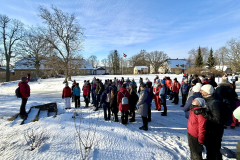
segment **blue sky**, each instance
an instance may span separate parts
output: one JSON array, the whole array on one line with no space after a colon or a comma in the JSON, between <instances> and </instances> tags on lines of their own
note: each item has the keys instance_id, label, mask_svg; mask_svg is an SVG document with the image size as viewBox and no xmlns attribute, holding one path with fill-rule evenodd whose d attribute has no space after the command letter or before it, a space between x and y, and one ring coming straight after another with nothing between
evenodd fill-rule
<instances>
[{"instance_id":1,"label":"blue sky","mask_svg":"<svg viewBox=\"0 0 240 160\"><path fill-rule=\"evenodd\" d=\"M28 25L32 25L41 24L41 19L37 16L38 12L38 6L41 5L48 7L52 4L66 12L75 13L80 24L85 30L84 32L86 37L84 44L84 49L81 53L83 57L87 58L91 55L96 55L99 60L106 58L111 50L117 49L120 54L124 53L131 56L137 53L142 49L149 51L159 50L165 52L172 58L188 58L188 51L199 46L212 48L216 50L225 44L229 39L239 37L240 33L240 3L236 0L197 0L199 1L188 0L100 0L12 0L4 1L2 0L0 14L5 14L12 18L18 19Z\"/></svg>"}]
</instances>

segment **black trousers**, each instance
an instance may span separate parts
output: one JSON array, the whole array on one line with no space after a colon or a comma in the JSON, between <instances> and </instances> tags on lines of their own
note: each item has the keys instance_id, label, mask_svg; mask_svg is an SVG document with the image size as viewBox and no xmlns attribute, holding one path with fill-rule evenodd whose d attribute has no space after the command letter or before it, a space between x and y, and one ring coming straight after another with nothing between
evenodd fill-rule
<instances>
[{"instance_id":1,"label":"black trousers","mask_svg":"<svg viewBox=\"0 0 240 160\"><path fill-rule=\"evenodd\" d=\"M161 96L161 104L162 104L164 108L164 112L162 113L167 114L167 111L166 100L165 96Z\"/></svg>"},{"instance_id":2,"label":"black trousers","mask_svg":"<svg viewBox=\"0 0 240 160\"><path fill-rule=\"evenodd\" d=\"M127 124L128 120L128 111L122 111L121 114L121 123L123 124Z\"/></svg>"},{"instance_id":3,"label":"black trousers","mask_svg":"<svg viewBox=\"0 0 240 160\"><path fill-rule=\"evenodd\" d=\"M86 95L84 95L84 100L86 104L87 107L89 103L89 101L88 96Z\"/></svg>"},{"instance_id":4,"label":"black trousers","mask_svg":"<svg viewBox=\"0 0 240 160\"><path fill-rule=\"evenodd\" d=\"M75 96L75 108L76 108L80 107L80 96Z\"/></svg>"},{"instance_id":5,"label":"black trousers","mask_svg":"<svg viewBox=\"0 0 240 160\"><path fill-rule=\"evenodd\" d=\"M143 126L144 128L148 128L148 118L147 117L143 117L142 115Z\"/></svg>"},{"instance_id":6,"label":"black trousers","mask_svg":"<svg viewBox=\"0 0 240 160\"><path fill-rule=\"evenodd\" d=\"M222 131L218 131L218 135L213 134L215 135L213 135L208 133L206 133L205 140L205 144L207 152L207 159L210 160L222 160L222 155L220 151L221 147L222 137L224 130L222 126ZM220 132L222 133L219 133Z\"/></svg>"},{"instance_id":7,"label":"black trousers","mask_svg":"<svg viewBox=\"0 0 240 160\"><path fill-rule=\"evenodd\" d=\"M26 115L27 114L25 109L28 98L22 98L22 100L20 108L20 115Z\"/></svg>"},{"instance_id":8,"label":"black trousers","mask_svg":"<svg viewBox=\"0 0 240 160\"><path fill-rule=\"evenodd\" d=\"M151 108L152 104L148 105L148 115L147 119L150 120L151 120Z\"/></svg>"},{"instance_id":9,"label":"black trousers","mask_svg":"<svg viewBox=\"0 0 240 160\"><path fill-rule=\"evenodd\" d=\"M182 94L182 105L185 105L187 98L188 94Z\"/></svg>"},{"instance_id":10,"label":"black trousers","mask_svg":"<svg viewBox=\"0 0 240 160\"><path fill-rule=\"evenodd\" d=\"M111 115L110 108L111 107L104 108L106 107L103 108L104 112L104 119L106 120L110 120Z\"/></svg>"},{"instance_id":11,"label":"black trousers","mask_svg":"<svg viewBox=\"0 0 240 160\"><path fill-rule=\"evenodd\" d=\"M191 160L202 160L202 156L203 146L198 143L198 139L194 137L188 133L188 139L189 149L190 147Z\"/></svg>"},{"instance_id":12,"label":"black trousers","mask_svg":"<svg viewBox=\"0 0 240 160\"><path fill-rule=\"evenodd\" d=\"M179 96L178 95L179 93L174 92L174 103L177 104L178 104L179 100Z\"/></svg>"},{"instance_id":13,"label":"black trousers","mask_svg":"<svg viewBox=\"0 0 240 160\"><path fill-rule=\"evenodd\" d=\"M136 106L134 105L135 106L131 106L130 109L130 114L132 115L131 119L135 120L135 110Z\"/></svg>"},{"instance_id":14,"label":"black trousers","mask_svg":"<svg viewBox=\"0 0 240 160\"><path fill-rule=\"evenodd\" d=\"M115 113L113 113L115 123L116 122L118 122L118 113L116 111Z\"/></svg>"}]
</instances>

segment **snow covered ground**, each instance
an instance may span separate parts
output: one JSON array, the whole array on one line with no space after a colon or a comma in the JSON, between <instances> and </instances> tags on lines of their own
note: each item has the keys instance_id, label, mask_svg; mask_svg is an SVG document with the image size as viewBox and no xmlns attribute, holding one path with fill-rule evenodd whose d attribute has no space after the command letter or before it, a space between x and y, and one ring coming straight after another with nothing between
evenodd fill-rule
<instances>
[{"instance_id":1,"label":"snow covered ground","mask_svg":"<svg viewBox=\"0 0 240 160\"><path fill-rule=\"evenodd\" d=\"M31 90L31 96L28 101L26 109L28 111L31 106L39 105L47 103L56 102L58 106L58 115L54 119L52 116L46 117L46 112L41 112L39 121L35 122L26 121L25 125L18 125L22 122L18 120L11 122L6 119L19 112L19 107L22 100L15 98L15 92L18 82L12 82L0 86L0 159L80 159L80 154L77 154L75 145L76 133L74 120L72 117L76 109L64 110L64 103L61 97L61 93L64 86L62 78L41 80L40 84L37 82L29 82ZM103 118L103 111L95 112L90 108L83 109L82 107L76 111L83 114L84 119L88 120L89 116L95 123L99 117L96 133L96 142L88 159L111 159L159 159L168 160L189 159L189 150L187 140L187 120L181 106L181 97L180 95L179 105L173 105L171 101L167 101L168 112L168 116L162 117L160 112L155 110L154 101L152 107L152 122L149 122L149 131L142 131L138 129L142 124L141 116L136 114L136 123L129 123L126 126L119 123L108 121L107 123ZM34 150L30 151L23 134L32 130L39 132L43 130L50 136L41 147ZM235 152L237 143L240 139L240 127L237 127L233 130L228 128L224 134L222 145L227 147ZM140 76L145 80L147 76L152 82L156 75L124 75L124 78L134 78L138 84ZM75 76L74 79L82 86L84 80L90 80L95 76ZM112 79L115 77L120 78L123 76L105 75L97 76L101 80ZM168 75L172 78L177 77L180 82L182 75ZM237 82L237 92L240 93L240 82ZM88 123L82 123L83 129L87 127ZM81 106L84 106L82 95L81 97ZM79 123L79 118L75 118L78 125ZM161 80L165 75L160 75Z\"/></svg>"}]
</instances>

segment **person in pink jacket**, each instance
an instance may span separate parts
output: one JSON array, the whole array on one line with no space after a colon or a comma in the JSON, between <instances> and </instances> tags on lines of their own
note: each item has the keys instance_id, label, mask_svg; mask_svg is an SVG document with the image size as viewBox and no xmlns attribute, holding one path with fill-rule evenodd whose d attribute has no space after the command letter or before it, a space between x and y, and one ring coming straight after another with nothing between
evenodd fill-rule
<instances>
[{"instance_id":1,"label":"person in pink jacket","mask_svg":"<svg viewBox=\"0 0 240 160\"><path fill-rule=\"evenodd\" d=\"M205 118L200 114L198 115L194 114L194 111L195 109L204 108L206 107L205 103L206 103L204 99L202 98L195 98L192 103L191 107L190 108L189 116L187 128L188 136L188 142L190 150L191 158L192 159L201 160L202 158L202 154L204 142L205 138L206 126L207 119Z\"/></svg>"}]
</instances>

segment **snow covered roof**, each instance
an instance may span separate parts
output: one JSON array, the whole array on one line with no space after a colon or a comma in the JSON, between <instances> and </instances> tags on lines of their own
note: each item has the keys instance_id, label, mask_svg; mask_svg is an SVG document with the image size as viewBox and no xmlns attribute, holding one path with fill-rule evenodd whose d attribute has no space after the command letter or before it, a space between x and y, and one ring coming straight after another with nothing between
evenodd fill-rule
<instances>
[{"instance_id":1,"label":"snow covered roof","mask_svg":"<svg viewBox=\"0 0 240 160\"><path fill-rule=\"evenodd\" d=\"M148 69L148 67L146 66L134 66L139 70L144 69Z\"/></svg>"},{"instance_id":2,"label":"snow covered roof","mask_svg":"<svg viewBox=\"0 0 240 160\"><path fill-rule=\"evenodd\" d=\"M167 62L170 68L179 68L179 67L183 69L186 69L187 61L188 60L182 59L168 59Z\"/></svg>"},{"instance_id":3,"label":"snow covered roof","mask_svg":"<svg viewBox=\"0 0 240 160\"><path fill-rule=\"evenodd\" d=\"M6 71L6 67L0 67L0 71ZM13 72L15 71L11 69L10 68L10 72L14 73Z\"/></svg>"},{"instance_id":4,"label":"snow covered roof","mask_svg":"<svg viewBox=\"0 0 240 160\"><path fill-rule=\"evenodd\" d=\"M15 65L14 69L16 70L25 69L36 69L35 66L34 62L35 64L35 58L31 58L27 57L23 59L16 62Z\"/></svg>"},{"instance_id":5,"label":"snow covered roof","mask_svg":"<svg viewBox=\"0 0 240 160\"><path fill-rule=\"evenodd\" d=\"M87 61L84 59L74 59L73 62L75 64L77 64L82 65L77 69L93 69L92 65Z\"/></svg>"},{"instance_id":6,"label":"snow covered roof","mask_svg":"<svg viewBox=\"0 0 240 160\"><path fill-rule=\"evenodd\" d=\"M227 65L217 65L215 66L216 70L221 70L225 71L229 68L231 67Z\"/></svg>"}]
</instances>

